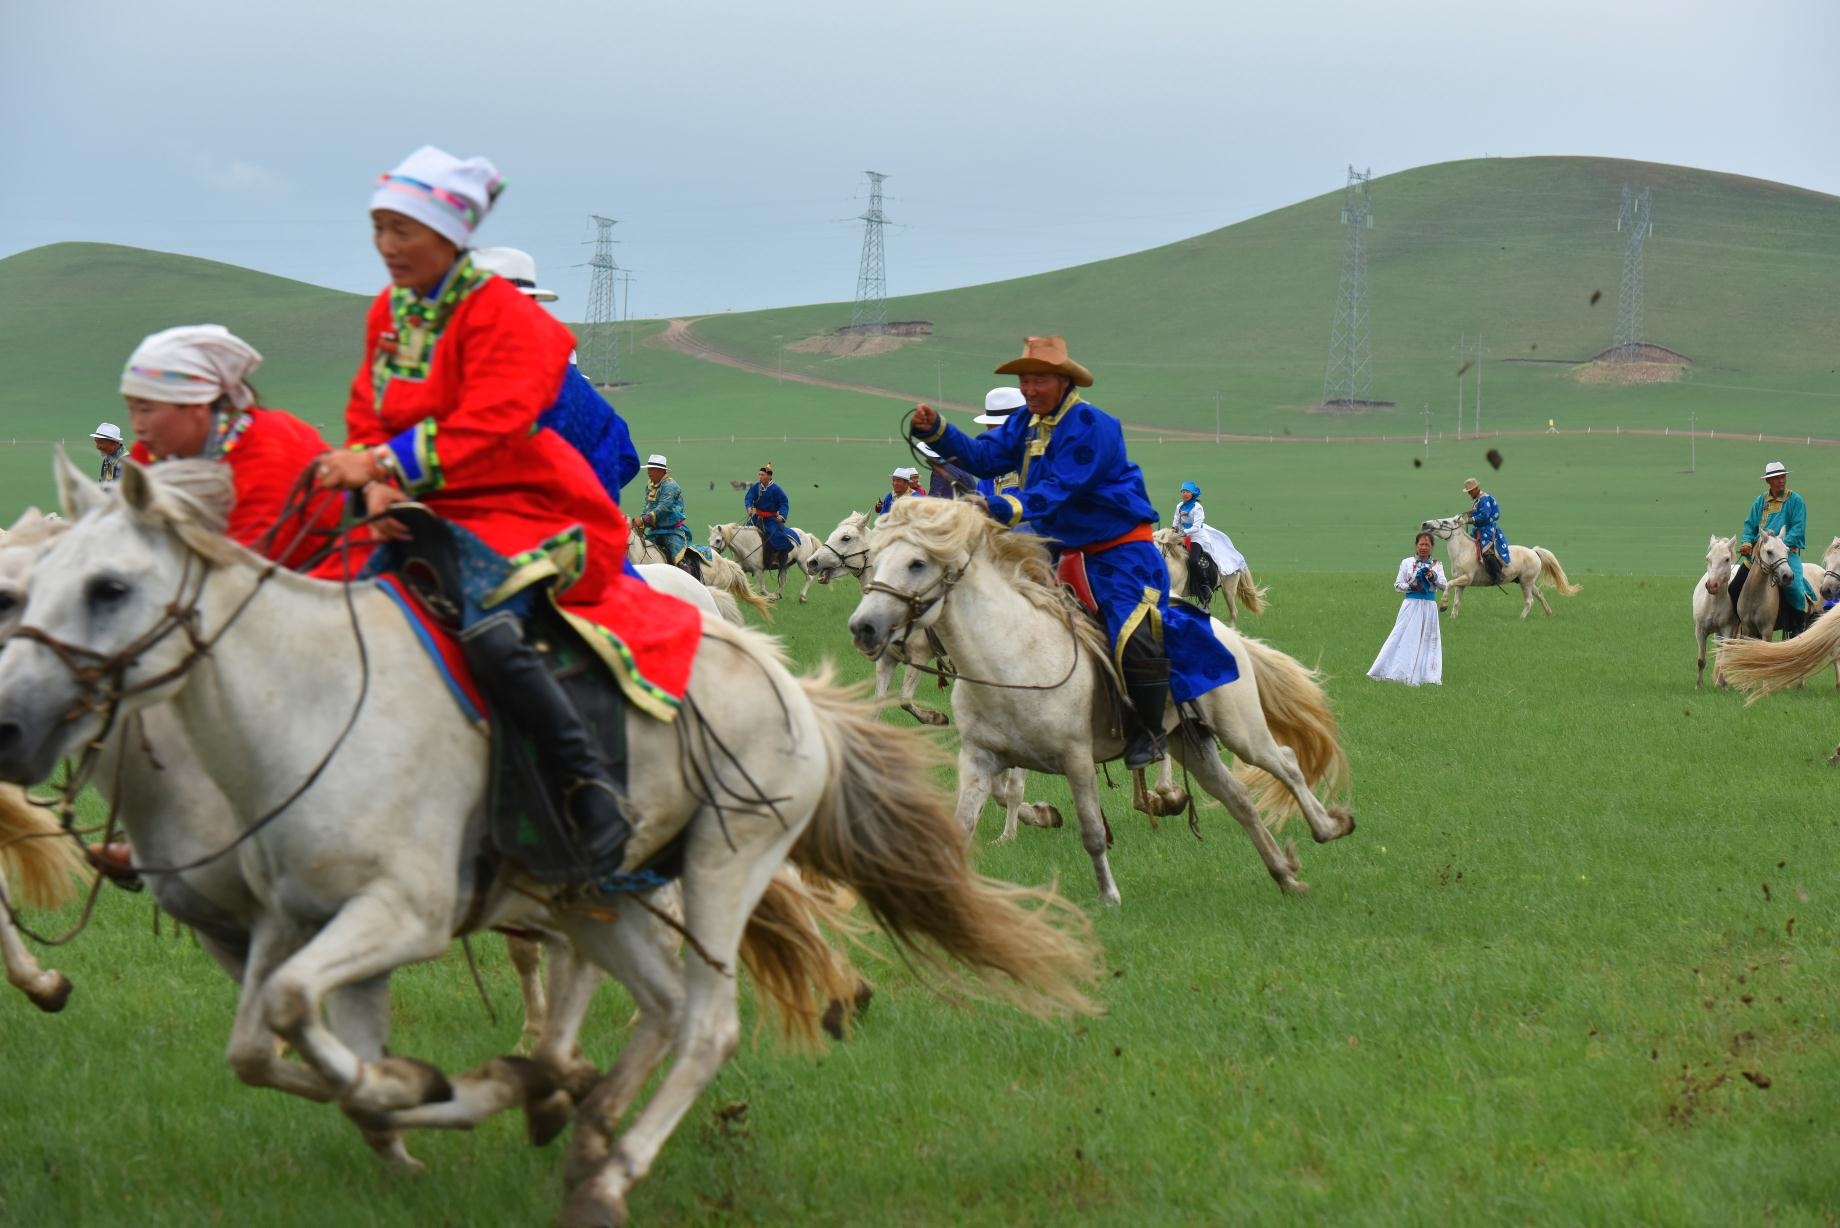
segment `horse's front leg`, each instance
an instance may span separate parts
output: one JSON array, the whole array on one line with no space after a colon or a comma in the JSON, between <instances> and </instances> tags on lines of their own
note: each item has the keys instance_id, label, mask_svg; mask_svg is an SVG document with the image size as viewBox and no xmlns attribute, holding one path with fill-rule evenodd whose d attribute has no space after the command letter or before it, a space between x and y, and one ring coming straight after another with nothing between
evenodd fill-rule
<instances>
[{"instance_id":1,"label":"horse's front leg","mask_svg":"<svg viewBox=\"0 0 1840 1228\"><path fill-rule=\"evenodd\" d=\"M10 903L6 894L4 869L0 869L0 962L4 963L7 980L42 1011L52 1014L62 1010L72 990L72 984L65 975L53 969L41 969L13 925L10 914Z\"/></svg>"},{"instance_id":2,"label":"horse's front leg","mask_svg":"<svg viewBox=\"0 0 1840 1228\"><path fill-rule=\"evenodd\" d=\"M1702 690L1708 639L1710 635L1710 629L1703 625L1696 625L1697 655L1696 690ZM1837 687L1840 687L1840 660L1836 660ZM1715 668L1715 687L1717 683L1717 672Z\"/></svg>"},{"instance_id":3,"label":"horse's front leg","mask_svg":"<svg viewBox=\"0 0 1840 1228\"><path fill-rule=\"evenodd\" d=\"M904 647L906 668L901 689L900 707L924 725L942 727L950 724L950 719L944 712L916 704L916 694L923 674L919 666L926 663L928 655L924 638L910 635ZM878 687L882 663L886 661L891 672L894 667L892 652L884 652L878 660Z\"/></svg>"},{"instance_id":4,"label":"horse's front leg","mask_svg":"<svg viewBox=\"0 0 1840 1228\"><path fill-rule=\"evenodd\" d=\"M524 1023L516 1051L520 1053L530 1053L547 1028L548 1004L542 972L542 947L539 941L507 933L506 938L507 954L517 974L524 1017Z\"/></svg>"},{"instance_id":5,"label":"horse's front leg","mask_svg":"<svg viewBox=\"0 0 1840 1228\"><path fill-rule=\"evenodd\" d=\"M393 884L381 883L347 900L330 921L298 952L277 968L262 991L262 1009L268 1028L289 1040L307 1063L329 1083L348 1112L373 1115L449 1098L453 1090L445 1075L425 1063L396 1056L367 1062L326 1025L321 1008L326 994L337 987L381 976L400 966L440 956L451 939L446 925L452 906L435 907L431 902L405 897Z\"/></svg>"},{"instance_id":6,"label":"horse's front leg","mask_svg":"<svg viewBox=\"0 0 1840 1228\"><path fill-rule=\"evenodd\" d=\"M816 578L816 573L801 563L800 567L805 574L805 579L799 595L799 602L802 604L806 602L810 590Z\"/></svg>"},{"instance_id":7,"label":"horse's front leg","mask_svg":"<svg viewBox=\"0 0 1840 1228\"><path fill-rule=\"evenodd\" d=\"M991 793L996 776L1006 768L991 753L968 742L961 741L957 762L958 790L955 813L968 839L975 833L982 810ZM1005 829L997 842L1007 842L1015 838L1012 813L1006 815Z\"/></svg>"}]
</instances>

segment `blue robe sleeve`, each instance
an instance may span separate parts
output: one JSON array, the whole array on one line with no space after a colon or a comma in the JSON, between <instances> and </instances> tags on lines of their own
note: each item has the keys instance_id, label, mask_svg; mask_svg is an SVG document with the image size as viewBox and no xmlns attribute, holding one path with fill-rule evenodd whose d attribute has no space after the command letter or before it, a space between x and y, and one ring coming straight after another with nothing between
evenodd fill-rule
<instances>
[{"instance_id":1,"label":"blue robe sleeve","mask_svg":"<svg viewBox=\"0 0 1840 1228\"><path fill-rule=\"evenodd\" d=\"M1473 523L1479 528L1492 527L1499 518L1500 512L1499 505L1493 496L1485 494L1477 503L1471 513Z\"/></svg>"},{"instance_id":2,"label":"blue robe sleeve","mask_svg":"<svg viewBox=\"0 0 1840 1228\"><path fill-rule=\"evenodd\" d=\"M1121 429L1115 421L1090 410L1085 416L1085 427L1081 426L1080 406L1074 406L1056 426L1053 453L1038 458L1031 467L1029 480L1018 495L1003 496L1001 507L993 507L992 513L1009 525L1050 516L1094 484L1122 472L1126 463Z\"/></svg>"},{"instance_id":3,"label":"blue robe sleeve","mask_svg":"<svg viewBox=\"0 0 1840 1228\"><path fill-rule=\"evenodd\" d=\"M1744 523L1741 544L1754 544L1758 536L1765 496L1759 495L1754 501Z\"/></svg>"},{"instance_id":4,"label":"blue robe sleeve","mask_svg":"<svg viewBox=\"0 0 1840 1228\"><path fill-rule=\"evenodd\" d=\"M941 419L934 432L927 436L915 435L931 446L947 461L954 462L974 477L994 478L1019 468L1026 448L1029 415L1016 412L1002 425L991 429L974 438Z\"/></svg>"},{"instance_id":5,"label":"blue robe sleeve","mask_svg":"<svg viewBox=\"0 0 1840 1228\"><path fill-rule=\"evenodd\" d=\"M1805 522L1806 514L1805 503L1797 493L1791 491L1783 507L1783 525L1782 536L1786 545L1795 550L1800 551L1805 547Z\"/></svg>"}]
</instances>

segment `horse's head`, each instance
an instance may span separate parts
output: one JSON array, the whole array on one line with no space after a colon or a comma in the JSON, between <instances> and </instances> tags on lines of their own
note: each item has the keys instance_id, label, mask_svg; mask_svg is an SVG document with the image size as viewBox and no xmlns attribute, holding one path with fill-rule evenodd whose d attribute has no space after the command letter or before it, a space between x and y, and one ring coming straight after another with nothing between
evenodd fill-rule
<instances>
[{"instance_id":1,"label":"horse's head","mask_svg":"<svg viewBox=\"0 0 1840 1228\"><path fill-rule=\"evenodd\" d=\"M1729 575L1733 557L1734 541L1732 537L1719 537L1713 534L1709 539L1708 551L1706 556L1707 572L1705 586L1708 593L1715 595L1722 591Z\"/></svg>"},{"instance_id":2,"label":"horse's head","mask_svg":"<svg viewBox=\"0 0 1840 1228\"><path fill-rule=\"evenodd\" d=\"M869 532L866 513L853 512L845 518L815 552L809 565L821 584L827 584L839 570L846 570L860 579L866 574L869 556Z\"/></svg>"},{"instance_id":3,"label":"horse's head","mask_svg":"<svg viewBox=\"0 0 1840 1228\"><path fill-rule=\"evenodd\" d=\"M903 644L909 634L937 622L944 600L963 576L980 542L996 529L994 523L973 505L944 499L898 499L876 527L861 600L848 624L858 650L875 659L892 645Z\"/></svg>"},{"instance_id":4,"label":"horse's head","mask_svg":"<svg viewBox=\"0 0 1840 1228\"><path fill-rule=\"evenodd\" d=\"M115 494L93 484L60 454L57 475L64 512L73 523L25 566L31 583L0 661L0 778L24 784L45 779L60 758L102 735L112 707L125 714L176 695L202 634L200 600L211 567L241 557L240 549L219 536L231 496L228 468L211 462L173 462L173 474L158 476L136 465L127 465Z\"/></svg>"},{"instance_id":5,"label":"horse's head","mask_svg":"<svg viewBox=\"0 0 1840 1228\"><path fill-rule=\"evenodd\" d=\"M712 525L708 527L707 539L711 549L718 554L726 552L730 544L730 525Z\"/></svg>"},{"instance_id":6,"label":"horse's head","mask_svg":"<svg viewBox=\"0 0 1840 1228\"><path fill-rule=\"evenodd\" d=\"M1781 536L1766 529L1760 535L1754 547L1754 563L1762 573L1768 576L1770 582L1780 587L1788 587L1794 584L1794 575L1789 550Z\"/></svg>"},{"instance_id":7,"label":"horse's head","mask_svg":"<svg viewBox=\"0 0 1840 1228\"><path fill-rule=\"evenodd\" d=\"M1422 533L1429 532L1439 539L1449 540L1461 526L1462 518L1458 516L1452 516L1425 520L1421 522L1418 532Z\"/></svg>"},{"instance_id":8,"label":"horse's head","mask_svg":"<svg viewBox=\"0 0 1840 1228\"><path fill-rule=\"evenodd\" d=\"M1840 537L1835 537L1825 552L1823 558L1824 573L1819 593L1825 601L1840 599Z\"/></svg>"},{"instance_id":9,"label":"horse's head","mask_svg":"<svg viewBox=\"0 0 1840 1228\"><path fill-rule=\"evenodd\" d=\"M22 619L32 571L39 559L70 524L56 516L45 516L35 508L28 508L0 540L0 639L10 635Z\"/></svg>"}]
</instances>

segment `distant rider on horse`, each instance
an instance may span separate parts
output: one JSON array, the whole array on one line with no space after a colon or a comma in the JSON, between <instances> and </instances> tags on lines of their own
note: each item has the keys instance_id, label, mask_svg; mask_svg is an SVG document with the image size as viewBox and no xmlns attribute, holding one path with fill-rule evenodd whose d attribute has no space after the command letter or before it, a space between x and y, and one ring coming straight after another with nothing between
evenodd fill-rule
<instances>
[{"instance_id":1,"label":"distant rider on horse","mask_svg":"<svg viewBox=\"0 0 1840 1228\"><path fill-rule=\"evenodd\" d=\"M1127 456L1120 422L1082 399L1077 390L1093 384L1091 372L1070 358L1063 338L1028 337L1023 356L996 368L996 374L1016 374L1027 407L975 439L947 423L927 404L915 407L910 432L975 476L994 477L1016 470L1020 489L983 501L990 515L1006 526L1029 524L1059 551L1063 576L1088 589L1105 623L1135 719L1124 758L1131 769L1147 767L1165 754L1164 722L1171 693L1180 704L1236 679L1239 673L1232 655L1213 635L1209 618L1183 603L1170 603L1168 574L1152 536L1157 514L1148 497L1141 470Z\"/></svg>"},{"instance_id":2,"label":"distant rider on horse","mask_svg":"<svg viewBox=\"0 0 1840 1228\"><path fill-rule=\"evenodd\" d=\"M1499 523L1501 513L1499 505L1494 496L1483 491L1478 480L1472 477L1465 481L1464 488L1474 502L1471 510L1460 518L1471 526L1470 534L1476 543L1480 560L1491 585L1500 584L1504 571L1510 564L1510 548L1504 532Z\"/></svg>"},{"instance_id":3,"label":"distant rider on horse","mask_svg":"<svg viewBox=\"0 0 1840 1228\"><path fill-rule=\"evenodd\" d=\"M1768 489L1756 497L1745 520L1739 546L1739 569L1729 587L1734 609L1741 591L1750 573L1755 544L1762 530L1769 530L1781 537L1789 552L1793 585L1781 604L1779 623L1788 639L1806 629L1809 605L1817 604L1802 571L1800 555L1806 543L1806 508L1802 495L1787 488L1788 469L1781 461L1773 461L1766 464L1762 477Z\"/></svg>"}]
</instances>

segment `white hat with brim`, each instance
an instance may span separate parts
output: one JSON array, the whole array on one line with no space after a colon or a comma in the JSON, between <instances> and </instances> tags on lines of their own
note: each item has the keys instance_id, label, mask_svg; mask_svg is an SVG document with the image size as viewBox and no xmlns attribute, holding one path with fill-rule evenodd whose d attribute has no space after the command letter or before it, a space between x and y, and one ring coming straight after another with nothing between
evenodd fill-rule
<instances>
[{"instance_id":1,"label":"white hat with brim","mask_svg":"<svg viewBox=\"0 0 1840 1228\"><path fill-rule=\"evenodd\" d=\"M487 247L475 249L472 254L475 267L482 269L506 280L528 297L538 302L554 302L559 297L554 291L538 287L534 258L522 250L508 247Z\"/></svg>"},{"instance_id":2,"label":"white hat with brim","mask_svg":"<svg viewBox=\"0 0 1840 1228\"><path fill-rule=\"evenodd\" d=\"M1766 465L1761 478L1765 480L1780 476L1786 477L1789 472L1785 465L1779 461L1770 461Z\"/></svg>"},{"instance_id":3,"label":"white hat with brim","mask_svg":"<svg viewBox=\"0 0 1840 1228\"><path fill-rule=\"evenodd\" d=\"M985 397L985 413L979 415L973 420L980 425L1000 425L1008 420L1009 416L1026 405L1026 400L1017 388L1005 386L991 389Z\"/></svg>"},{"instance_id":4,"label":"white hat with brim","mask_svg":"<svg viewBox=\"0 0 1840 1228\"><path fill-rule=\"evenodd\" d=\"M105 440L119 443L124 441L119 425L103 421L90 436L93 439Z\"/></svg>"},{"instance_id":5,"label":"white hat with brim","mask_svg":"<svg viewBox=\"0 0 1840 1228\"><path fill-rule=\"evenodd\" d=\"M668 462L663 454L654 454L649 455L645 463L646 468L651 468L668 469Z\"/></svg>"}]
</instances>

